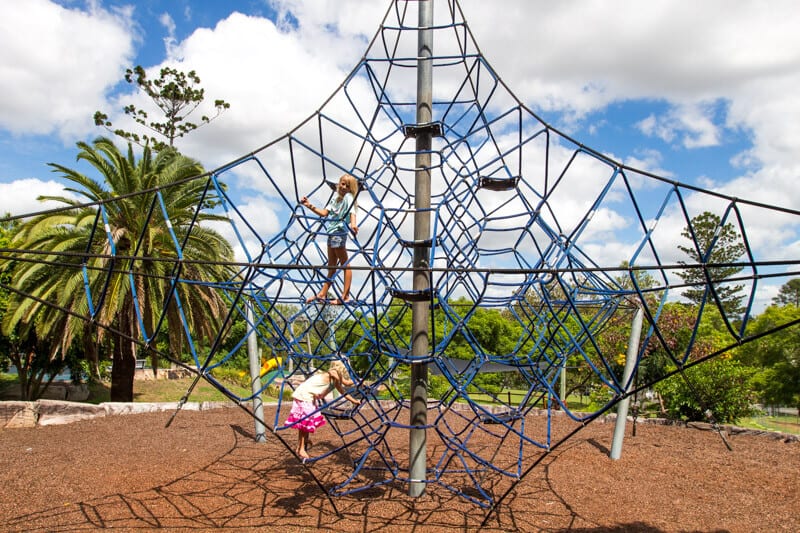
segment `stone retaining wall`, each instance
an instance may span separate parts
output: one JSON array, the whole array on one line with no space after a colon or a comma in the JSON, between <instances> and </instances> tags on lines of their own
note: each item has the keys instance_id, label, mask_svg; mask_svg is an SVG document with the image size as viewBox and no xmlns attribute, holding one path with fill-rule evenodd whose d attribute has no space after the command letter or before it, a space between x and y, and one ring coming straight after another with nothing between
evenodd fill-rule
<instances>
[{"instance_id":1,"label":"stone retaining wall","mask_svg":"<svg viewBox=\"0 0 800 533\"><path fill-rule=\"evenodd\" d=\"M100 417L177 410L179 402L151 403L138 403L108 402L97 405L75 402L42 399L34 402L16 401L0 401L0 430L5 429L63 424ZM765 436L786 442L800 442L800 436L777 432L752 429L728 425L722 425L718 427L727 435L754 435ZM716 431L717 428L708 423L694 422L687 423L660 418L636 418L636 424L676 425L703 430ZM234 406L233 402L187 402L181 409L188 410L208 410ZM611 423L616 421L616 414L612 413L596 419L594 423ZM454 404L452 408L459 411L470 411L469 406L462 404ZM533 409L528 415L546 416L547 411ZM564 411L551 411L554 417L565 416ZM499 412L497 406L487 407L488 411ZM387 403L385 409L394 408L394 403ZM633 418L628 416L628 423L633 424Z\"/></svg>"},{"instance_id":2,"label":"stone retaining wall","mask_svg":"<svg viewBox=\"0 0 800 533\"><path fill-rule=\"evenodd\" d=\"M64 424L100 417L164 411L175 411L178 407L178 402L148 403L107 402L96 405L85 403L43 399L31 402L21 401L6 401L0 402L0 430L13 428L42 426ZM207 410L233 406L232 402L188 402L182 406L182 410Z\"/></svg>"}]
</instances>

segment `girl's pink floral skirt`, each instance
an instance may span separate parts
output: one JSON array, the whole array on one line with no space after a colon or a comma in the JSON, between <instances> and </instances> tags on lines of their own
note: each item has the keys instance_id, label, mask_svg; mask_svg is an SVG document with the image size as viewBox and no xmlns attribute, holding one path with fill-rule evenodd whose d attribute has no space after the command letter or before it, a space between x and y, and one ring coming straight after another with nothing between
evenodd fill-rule
<instances>
[{"instance_id":1,"label":"girl's pink floral skirt","mask_svg":"<svg viewBox=\"0 0 800 533\"><path fill-rule=\"evenodd\" d=\"M305 402L297 400L293 400L292 408L286 422L287 426L310 433L314 433L316 429L326 424L325 418L319 412L313 402Z\"/></svg>"}]
</instances>

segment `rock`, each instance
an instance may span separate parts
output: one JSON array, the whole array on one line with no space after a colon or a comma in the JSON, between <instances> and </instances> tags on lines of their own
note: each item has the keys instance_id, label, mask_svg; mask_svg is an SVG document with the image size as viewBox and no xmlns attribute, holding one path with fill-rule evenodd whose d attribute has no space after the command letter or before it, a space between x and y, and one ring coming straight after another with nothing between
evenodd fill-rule
<instances>
[{"instance_id":1,"label":"rock","mask_svg":"<svg viewBox=\"0 0 800 533\"><path fill-rule=\"evenodd\" d=\"M39 407L38 402L8 401L0 402L0 428L8 428L6 429L16 428L35 427L39 419Z\"/></svg>"},{"instance_id":2,"label":"rock","mask_svg":"<svg viewBox=\"0 0 800 533\"><path fill-rule=\"evenodd\" d=\"M38 401L39 407L38 406L39 415L38 424L42 426L64 424L95 418L99 416L106 416L105 409L101 406L76 402L70 402L44 399Z\"/></svg>"}]
</instances>

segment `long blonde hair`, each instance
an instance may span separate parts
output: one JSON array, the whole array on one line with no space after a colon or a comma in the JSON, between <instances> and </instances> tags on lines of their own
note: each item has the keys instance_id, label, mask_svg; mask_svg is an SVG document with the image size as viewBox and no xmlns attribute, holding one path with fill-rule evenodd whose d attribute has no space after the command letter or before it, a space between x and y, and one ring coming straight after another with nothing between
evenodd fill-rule
<instances>
[{"instance_id":1,"label":"long blonde hair","mask_svg":"<svg viewBox=\"0 0 800 533\"><path fill-rule=\"evenodd\" d=\"M349 189L351 194L355 197L358 193L359 188L357 179L350 174L346 173L342 175L347 181Z\"/></svg>"},{"instance_id":2,"label":"long blonde hair","mask_svg":"<svg viewBox=\"0 0 800 533\"><path fill-rule=\"evenodd\" d=\"M358 180L350 174L346 173L340 177L340 181L343 177L346 181L348 186L349 191L353 197L353 203L351 207L351 212L357 208L357 196L359 191L359 187Z\"/></svg>"},{"instance_id":3,"label":"long blonde hair","mask_svg":"<svg viewBox=\"0 0 800 533\"><path fill-rule=\"evenodd\" d=\"M330 364L328 371L333 372L338 376L338 380L342 383L350 385L353 383L346 366L342 361L338 360L333 360Z\"/></svg>"}]
</instances>

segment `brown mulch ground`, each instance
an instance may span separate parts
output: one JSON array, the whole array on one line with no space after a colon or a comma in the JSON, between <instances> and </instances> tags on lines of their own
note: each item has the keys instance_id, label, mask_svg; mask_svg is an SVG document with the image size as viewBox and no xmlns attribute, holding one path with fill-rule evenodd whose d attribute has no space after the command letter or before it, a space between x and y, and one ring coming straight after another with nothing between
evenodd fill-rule
<instances>
[{"instance_id":1,"label":"brown mulch ground","mask_svg":"<svg viewBox=\"0 0 800 533\"><path fill-rule=\"evenodd\" d=\"M164 428L171 412L106 417L63 425L0 430L0 530L5 531L88 531L109 528L124 531L210 531L223 528L240 531L477 531L487 511L434 484L421 498L409 499L406 486L396 482L358 494L333 499L339 515L305 470L269 432L266 443L253 442L254 422L238 408L181 412L169 428ZM484 531L674 532L697 531L800 531L800 443L749 435L728 436L733 451L728 450L717 433L690 428L637 424L635 437L629 426L620 461L609 459L613 424L591 424L541 462L488 519ZM346 460L338 459L311 466L326 486L336 480ZM327 427L316 437L315 452L339 438ZM563 417L554 421L554 434L563 434L574 426ZM400 450L408 447L402 436L390 444ZM508 482L500 481L496 486L500 491Z\"/></svg>"}]
</instances>

